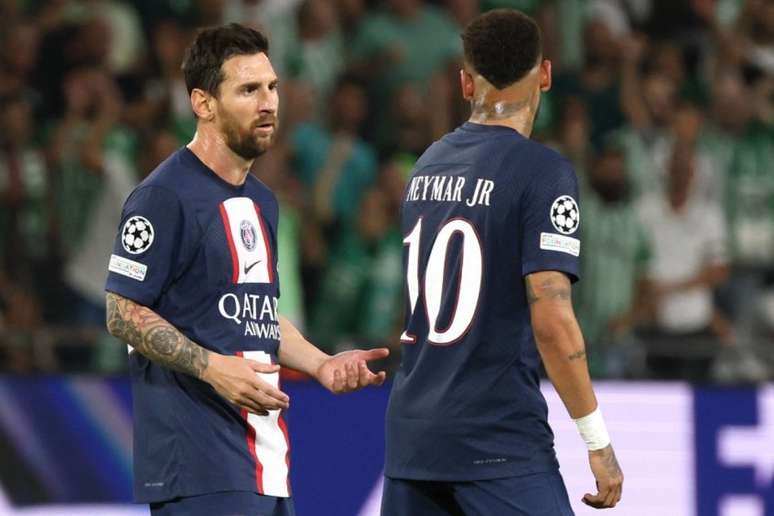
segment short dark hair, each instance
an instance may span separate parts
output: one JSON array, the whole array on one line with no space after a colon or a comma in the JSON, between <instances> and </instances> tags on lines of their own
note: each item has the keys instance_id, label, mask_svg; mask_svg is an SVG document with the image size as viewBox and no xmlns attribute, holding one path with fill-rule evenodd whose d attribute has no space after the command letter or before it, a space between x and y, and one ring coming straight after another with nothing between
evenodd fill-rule
<instances>
[{"instance_id":1,"label":"short dark hair","mask_svg":"<svg viewBox=\"0 0 774 516\"><path fill-rule=\"evenodd\" d=\"M498 89L503 89L524 77L537 63L542 54L541 34L538 25L532 18L521 12L513 9L495 9L482 14L469 23L462 34L464 57L467 63Z\"/></svg>"},{"instance_id":2,"label":"short dark hair","mask_svg":"<svg viewBox=\"0 0 774 516\"><path fill-rule=\"evenodd\" d=\"M189 95L196 87L213 95L217 94L218 87L224 78L222 68L223 63L232 56L239 55L251 55L259 53L264 53L268 55L269 46L268 39L259 31L235 23L203 29L197 35L194 41L186 50L182 65L186 85Z\"/></svg>"}]
</instances>

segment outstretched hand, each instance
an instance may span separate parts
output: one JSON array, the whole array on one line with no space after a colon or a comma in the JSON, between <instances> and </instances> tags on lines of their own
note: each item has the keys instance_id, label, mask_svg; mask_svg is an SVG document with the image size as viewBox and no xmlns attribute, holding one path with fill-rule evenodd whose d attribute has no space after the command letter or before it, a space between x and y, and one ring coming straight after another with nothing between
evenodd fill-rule
<instances>
[{"instance_id":1,"label":"outstretched hand","mask_svg":"<svg viewBox=\"0 0 774 516\"><path fill-rule=\"evenodd\" d=\"M355 350L342 352L324 360L317 370L317 378L320 383L334 394L345 393L355 391L370 385L379 386L383 384L387 374L383 371L374 374L367 365L367 361L383 359L389 355L389 351L386 347L369 350Z\"/></svg>"}]
</instances>

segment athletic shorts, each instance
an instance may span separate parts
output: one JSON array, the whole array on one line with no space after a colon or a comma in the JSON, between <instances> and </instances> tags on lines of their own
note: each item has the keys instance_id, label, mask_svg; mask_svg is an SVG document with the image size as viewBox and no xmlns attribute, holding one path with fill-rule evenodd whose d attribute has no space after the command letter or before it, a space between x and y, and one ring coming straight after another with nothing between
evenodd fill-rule
<instances>
[{"instance_id":1,"label":"athletic shorts","mask_svg":"<svg viewBox=\"0 0 774 516\"><path fill-rule=\"evenodd\" d=\"M425 481L385 478L383 494L381 516L569 516L573 515L565 485L558 471L488 480L457 482Z\"/></svg>"},{"instance_id":2,"label":"athletic shorts","mask_svg":"<svg viewBox=\"0 0 774 516\"><path fill-rule=\"evenodd\" d=\"M151 516L295 516L292 498L283 498L260 495L254 492L244 491L231 491L177 498L172 500L150 504Z\"/></svg>"}]
</instances>

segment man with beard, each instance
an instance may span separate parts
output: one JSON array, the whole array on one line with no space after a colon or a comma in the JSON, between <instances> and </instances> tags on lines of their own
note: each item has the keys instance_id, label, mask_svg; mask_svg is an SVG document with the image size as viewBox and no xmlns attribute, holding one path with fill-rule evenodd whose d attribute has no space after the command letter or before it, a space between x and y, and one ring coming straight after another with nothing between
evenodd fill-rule
<instances>
[{"instance_id":1,"label":"man with beard","mask_svg":"<svg viewBox=\"0 0 774 516\"><path fill-rule=\"evenodd\" d=\"M289 448L287 429L281 413L289 406L289 397L279 389L278 363L311 375L332 392L345 392L384 382L384 373L372 374L365 362L388 355L386 349L347 352L331 357L314 347L285 319L278 315L277 232L278 204L272 192L249 172L255 159L269 148L277 131L278 81L268 57L268 42L260 32L234 24L201 31L184 57L183 69L198 132L187 146L175 152L135 189L125 203L107 277L107 326L111 333L131 345L130 364L134 401L134 485L136 501L151 504L152 515L294 515L288 480Z\"/></svg>"},{"instance_id":2,"label":"man with beard","mask_svg":"<svg viewBox=\"0 0 774 516\"><path fill-rule=\"evenodd\" d=\"M584 223L581 228L581 238L585 247L596 251L583 254L581 258L581 274L583 279L574 300L579 322L589 346L589 365L593 376L630 376L643 372L644 356L630 333L633 327L643 315L644 306L638 293L644 292L644 280L651 253L646 231L639 220L630 189L625 152L621 144L613 139L609 139L591 160L589 170L588 189L582 192L584 203Z\"/></svg>"}]
</instances>

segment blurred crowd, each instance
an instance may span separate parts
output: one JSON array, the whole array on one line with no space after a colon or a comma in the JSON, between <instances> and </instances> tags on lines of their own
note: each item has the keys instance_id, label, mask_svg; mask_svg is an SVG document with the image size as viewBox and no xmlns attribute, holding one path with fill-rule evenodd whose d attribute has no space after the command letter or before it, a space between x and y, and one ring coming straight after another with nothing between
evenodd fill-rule
<instances>
[{"instance_id":1,"label":"blurred crowd","mask_svg":"<svg viewBox=\"0 0 774 516\"><path fill-rule=\"evenodd\" d=\"M279 253L282 292L280 310L326 351L381 345L396 347L403 317L402 237L399 225L399 205L413 162L431 142L467 119L468 109L458 92L462 27L483 9L512 6L535 16L543 30L545 56L553 61L554 88L544 97L533 137L562 152L576 167L582 190L582 280L573 291L577 313L586 338L592 372L595 377L687 379L693 381L762 381L774 375L774 0L0 0L0 370L23 373L67 371L122 372L127 349L103 332L106 267L125 197L160 161L192 137L195 123L180 68L183 52L198 27L234 21L256 27L270 35L270 58L281 80L281 129L275 147L257 161L253 172L280 197Z\"/></svg>"}]
</instances>

